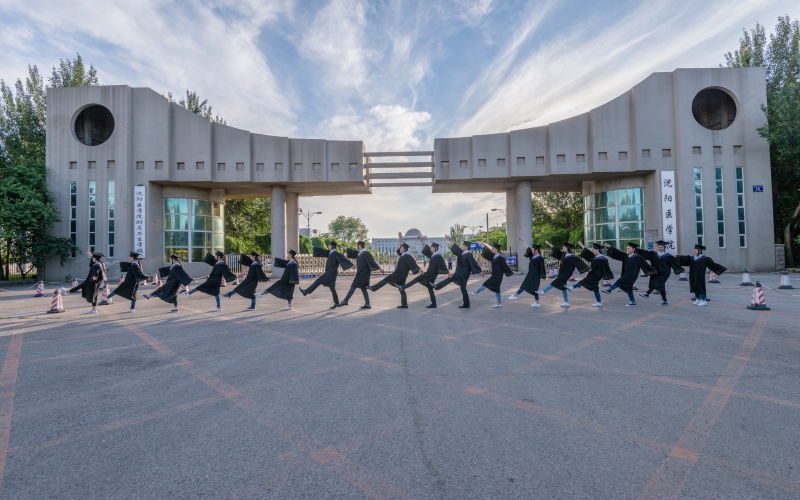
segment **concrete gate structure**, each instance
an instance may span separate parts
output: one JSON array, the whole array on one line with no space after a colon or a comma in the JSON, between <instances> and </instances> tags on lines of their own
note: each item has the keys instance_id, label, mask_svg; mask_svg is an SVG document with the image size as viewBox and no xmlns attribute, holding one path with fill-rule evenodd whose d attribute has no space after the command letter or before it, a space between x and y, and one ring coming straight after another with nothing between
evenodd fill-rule
<instances>
[{"instance_id":1,"label":"concrete gate structure","mask_svg":"<svg viewBox=\"0 0 800 500\"><path fill-rule=\"evenodd\" d=\"M111 86L48 88L47 149L48 184L62 219L52 233L74 239L80 249L101 251L114 260L125 260L129 250L139 250L145 257L144 272L153 273L172 251L182 254L189 274L205 274L209 268L200 261L206 252L223 248L225 200L269 196L271 201L273 255L282 256L288 247L297 248L299 236L298 197L372 193L374 188L428 186L436 193L505 192L508 238L512 251L523 252L516 238L532 239L530 195L535 191L580 191L584 196L585 241L601 240L623 245L628 239L648 244L661 238L673 243L672 253L688 254L698 240L708 247L707 254L731 269L774 270L772 194L768 143L755 130L767 121L760 107L767 102L763 68L716 68L712 69L678 69L670 73L654 73L621 96L586 113L545 126L472 137L435 139L433 152L367 152L363 142L266 136L214 123L175 104L150 89ZM47 280L61 279L67 273L80 277L86 270L85 260L77 257L63 267L52 257L46 265ZM374 160L396 156L424 157L425 161L391 163ZM404 179L392 185L375 181ZM527 272L527 262L522 261L519 270Z\"/></svg>"}]
</instances>

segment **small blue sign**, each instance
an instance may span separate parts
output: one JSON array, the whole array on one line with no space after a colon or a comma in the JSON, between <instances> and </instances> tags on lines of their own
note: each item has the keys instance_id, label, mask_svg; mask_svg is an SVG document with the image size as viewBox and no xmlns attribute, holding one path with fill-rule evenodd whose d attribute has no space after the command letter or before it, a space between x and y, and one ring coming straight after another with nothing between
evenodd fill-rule
<instances>
[{"instance_id":1,"label":"small blue sign","mask_svg":"<svg viewBox=\"0 0 800 500\"><path fill-rule=\"evenodd\" d=\"M517 263L517 257L515 256L507 256L505 259L508 266L515 266Z\"/></svg>"},{"instance_id":2,"label":"small blue sign","mask_svg":"<svg viewBox=\"0 0 800 500\"><path fill-rule=\"evenodd\" d=\"M470 251L480 251L482 250L481 246L474 242L470 244Z\"/></svg>"},{"instance_id":3,"label":"small blue sign","mask_svg":"<svg viewBox=\"0 0 800 500\"><path fill-rule=\"evenodd\" d=\"M764 185L753 185L753 192L757 192L760 193L764 191L763 186Z\"/></svg>"}]
</instances>

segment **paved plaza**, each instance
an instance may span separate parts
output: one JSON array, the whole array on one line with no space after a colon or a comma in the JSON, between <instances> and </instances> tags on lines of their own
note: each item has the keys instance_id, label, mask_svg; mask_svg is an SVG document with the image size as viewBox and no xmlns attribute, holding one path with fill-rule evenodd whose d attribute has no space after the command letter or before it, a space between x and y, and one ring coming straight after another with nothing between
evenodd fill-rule
<instances>
[{"instance_id":1,"label":"paved plaza","mask_svg":"<svg viewBox=\"0 0 800 500\"><path fill-rule=\"evenodd\" d=\"M747 310L752 288L739 286L740 275L731 272L709 287L709 307L692 306L687 282L670 281L670 306L657 307L657 294L631 309L623 293L602 296L606 307L596 309L591 292L574 291L569 309L561 308L561 293L553 289L534 310L528 294L516 302L504 300L523 280L518 276L505 280L503 308L492 310L493 296L487 292L474 298L471 310L457 309L461 293L453 286L439 293L439 309L429 309L426 289L409 289L410 310L398 310L399 294L388 287L372 295L373 309L362 310L358 292L345 309L329 310L331 296L325 288L304 299L298 292L293 312L279 312L286 303L270 297L259 300L256 311L245 311L249 300L223 298L222 312L208 313L215 301L206 295L179 296L180 313L170 315L168 303L140 299L136 314L122 314L129 304L118 297L95 316L85 315L89 305L77 295L65 297L65 314L46 314L51 298L32 298L35 290L17 286L0 291L0 499L150 498L446 498L800 498L800 290L778 290L780 275L753 275L763 283L769 311ZM349 278L341 278L339 296L348 290Z\"/></svg>"}]
</instances>

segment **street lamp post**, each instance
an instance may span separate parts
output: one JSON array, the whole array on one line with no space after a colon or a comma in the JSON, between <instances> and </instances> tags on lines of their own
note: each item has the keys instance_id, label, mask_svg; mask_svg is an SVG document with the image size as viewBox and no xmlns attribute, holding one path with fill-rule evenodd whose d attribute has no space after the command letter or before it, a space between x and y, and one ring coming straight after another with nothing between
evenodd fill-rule
<instances>
[{"instance_id":1,"label":"street lamp post","mask_svg":"<svg viewBox=\"0 0 800 500\"><path fill-rule=\"evenodd\" d=\"M300 216L302 216L307 219L308 238L311 239L310 225L310 221L313 216L315 215L322 214L322 212L321 211L315 212L303 212L303 208L299 208L298 212Z\"/></svg>"},{"instance_id":2,"label":"street lamp post","mask_svg":"<svg viewBox=\"0 0 800 500\"><path fill-rule=\"evenodd\" d=\"M509 230L508 223L508 219L507 215L506 210L499 208L493 208L490 210L494 212L497 211L501 212L506 219L506 224L507 244L507 248L509 251L511 250L512 242L508 240ZM487 229L488 227L488 213L487 215Z\"/></svg>"},{"instance_id":3,"label":"street lamp post","mask_svg":"<svg viewBox=\"0 0 800 500\"><path fill-rule=\"evenodd\" d=\"M475 233L475 229L479 229L484 227L481 225L471 225L463 224L461 225L465 228L470 228L471 232L471 233L474 237Z\"/></svg>"}]
</instances>

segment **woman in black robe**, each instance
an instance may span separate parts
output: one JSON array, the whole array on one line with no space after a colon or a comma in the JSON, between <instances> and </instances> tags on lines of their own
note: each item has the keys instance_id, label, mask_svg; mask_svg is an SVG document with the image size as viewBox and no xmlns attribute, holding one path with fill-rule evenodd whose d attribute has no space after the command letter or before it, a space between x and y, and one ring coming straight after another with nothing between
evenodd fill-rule
<instances>
[{"instance_id":1,"label":"woman in black robe","mask_svg":"<svg viewBox=\"0 0 800 500\"><path fill-rule=\"evenodd\" d=\"M500 309L502 297L500 292L502 281L504 276L512 276L513 274L500 251L500 245L494 244L490 246L482 242L478 242L478 245L482 247L481 257L491 262L491 276L473 293L469 293L472 295L478 295L482 290L488 289L496 294L496 303L491 307Z\"/></svg>"},{"instance_id":2,"label":"woman in black robe","mask_svg":"<svg viewBox=\"0 0 800 500\"><path fill-rule=\"evenodd\" d=\"M451 252L457 257L457 262L455 272L450 274L447 278L437 283L429 283L434 290L440 290L454 282L459 286L462 294L463 303L458 308L470 308L469 294L466 288L470 275L479 274L483 277L483 274L479 265L470 251L471 243L465 240L460 247L452 241L449 235L444 236L451 245Z\"/></svg>"},{"instance_id":3,"label":"woman in black robe","mask_svg":"<svg viewBox=\"0 0 800 500\"><path fill-rule=\"evenodd\" d=\"M170 257L170 264L166 281L163 284L150 294L143 294L144 298L149 300L152 297L157 297L165 302L173 304L173 309L169 312L178 312L177 294L180 292L181 286L188 286L192 280L183 268L178 255L172 254Z\"/></svg>"},{"instance_id":4,"label":"woman in black robe","mask_svg":"<svg viewBox=\"0 0 800 500\"><path fill-rule=\"evenodd\" d=\"M281 311L288 311L293 310L292 304L293 294L296 285L299 284L299 267L296 260L296 252L293 250L289 250L286 255L286 260L278 258L274 259L274 267L285 269L283 273L278 281L268 288L261 294L255 294L261 298L264 294L271 294L274 296L288 301L288 305Z\"/></svg>"},{"instance_id":5,"label":"woman in black robe","mask_svg":"<svg viewBox=\"0 0 800 500\"><path fill-rule=\"evenodd\" d=\"M640 269L647 276L658 273L656 269L648 264L645 258L634 252L639 245L630 241L626 246L627 254L624 253L612 247L607 242L605 245L608 249L608 255L614 259L622 261L622 269L620 278L608 289L603 290L604 293L610 294L614 289L619 288L628 295L629 303L625 306L636 306L635 298L633 292L635 282L638 278Z\"/></svg>"},{"instance_id":6,"label":"woman in black robe","mask_svg":"<svg viewBox=\"0 0 800 500\"><path fill-rule=\"evenodd\" d=\"M591 250L587 249L579 240L578 245L583 249L579 257L590 263L590 270L585 278L573 286L566 286L569 291L582 287L593 292L597 302L592 307L602 307L602 302L599 290L599 285L602 280L610 280L614 278L607 259L602 253L602 246L598 243L594 243Z\"/></svg>"},{"instance_id":7,"label":"woman in black robe","mask_svg":"<svg viewBox=\"0 0 800 500\"><path fill-rule=\"evenodd\" d=\"M371 309L367 287L370 286L371 273L374 271L379 271L380 267L369 252L365 248L365 241L357 241L357 250L347 249L346 252L347 258L356 260L357 271L350 288L343 301L338 304L339 307L347 306L355 291L360 289L365 302L361 309Z\"/></svg>"},{"instance_id":8,"label":"woman in black robe","mask_svg":"<svg viewBox=\"0 0 800 500\"><path fill-rule=\"evenodd\" d=\"M128 263L120 262L121 271L126 273L124 281L116 289L109 293L108 298L111 299L114 295L118 295L131 301L130 308L126 313L134 313L136 304L138 287L140 282L146 280L147 276L142 273L139 258L139 254L135 252L130 252Z\"/></svg>"},{"instance_id":9,"label":"woman in black robe","mask_svg":"<svg viewBox=\"0 0 800 500\"><path fill-rule=\"evenodd\" d=\"M223 296L230 298L236 293L251 300L251 305L246 310L255 310L256 298L255 292L259 282L266 282L270 280L265 274L258 254L253 251L249 255L241 254L239 262L241 265L248 266L248 270L246 278L235 288Z\"/></svg>"},{"instance_id":10,"label":"woman in black robe","mask_svg":"<svg viewBox=\"0 0 800 500\"><path fill-rule=\"evenodd\" d=\"M577 269L580 274L587 272L590 268L581 259L572 253L572 245L566 242L560 250L553 245L548 241L544 242L551 247L553 258L560 260L559 272L555 279L542 292L543 295L553 288L561 289L564 300L560 307L570 307L567 290L567 283L569 279L575 271Z\"/></svg>"},{"instance_id":11,"label":"woman in black robe","mask_svg":"<svg viewBox=\"0 0 800 500\"><path fill-rule=\"evenodd\" d=\"M706 270L712 271L719 276L727 270L727 268L716 263L709 257L705 256L702 252L706 249L704 246L698 244L694 247L692 256L680 256L677 258L680 265L685 265L689 266L689 272L690 292L695 293L695 301L692 305L707 306L706 285Z\"/></svg>"},{"instance_id":12,"label":"woman in black robe","mask_svg":"<svg viewBox=\"0 0 800 500\"><path fill-rule=\"evenodd\" d=\"M78 285L68 290L68 294L81 290L81 296L93 306L86 314L96 314L96 309L99 292L102 282L106 280L103 266L101 262L103 254L92 251L91 255L89 272L86 279Z\"/></svg>"},{"instance_id":13,"label":"woman in black robe","mask_svg":"<svg viewBox=\"0 0 800 500\"><path fill-rule=\"evenodd\" d=\"M225 254L219 250L215 254L215 261L213 264L211 272L205 282L199 285L189 292L189 296L198 291L214 296L217 306L209 312L216 312L221 310L219 296L223 278L232 281L237 277L232 273L227 265ZM211 262L210 254L205 258L207 263Z\"/></svg>"},{"instance_id":14,"label":"woman in black robe","mask_svg":"<svg viewBox=\"0 0 800 500\"><path fill-rule=\"evenodd\" d=\"M660 240L656 242L656 251L640 249L636 248L636 253L648 259L651 265L659 271L655 275L651 275L647 291L639 295L647 299L654 290L658 290L663 300L657 305L662 306L668 305L666 291L666 283L672 270L677 276L685 271L678 263L677 258L666 251L667 242Z\"/></svg>"},{"instance_id":15,"label":"woman in black robe","mask_svg":"<svg viewBox=\"0 0 800 500\"><path fill-rule=\"evenodd\" d=\"M313 257L324 257L327 259L324 273L319 276L307 289L300 288L300 292L305 296L314 292L320 285L329 288L332 296L333 302L331 309L338 307L339 301L337 292L335 287L338 274L338 269L347 270L353 267L352 263L340 253L337 250L337 243L334 241L329 242L327 251L323 248L313 247Z\"/></svg>"},{"instance_id":16,"label":"woman in black robe","mask_svg":"<svg viewBox=\"0 0 800 500\"><path fill-rule=\"evenodd\" d=\"M546 273L544 259L540 252L540 245L529 245L521 238L518 240L523 243L527 248L524 257L529 259L529 265L528 272L520 287L516 293L508 297L508 300L518 300L519 295L524 291L534 296L535 302L530 305L536 308L540 307L538 291L542 279L546 279Z\"/></svg>"}]
</instances>

